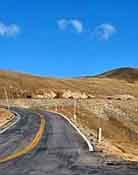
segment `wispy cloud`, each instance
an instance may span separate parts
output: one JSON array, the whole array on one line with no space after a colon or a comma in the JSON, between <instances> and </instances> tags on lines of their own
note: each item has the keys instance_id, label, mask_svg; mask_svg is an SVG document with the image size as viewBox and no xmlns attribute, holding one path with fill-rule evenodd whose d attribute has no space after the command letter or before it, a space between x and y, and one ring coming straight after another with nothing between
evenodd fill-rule
<instances>
[{"instance_id":1,"label":"wispy cloud","mask_svg":"<svg viewBox=\"0 0 138 175\"><path fill-rule=\"evenodd\" d=\"M70 23L76 30L76 31L80 33L83 32L83 25L82 21L75 19L71 20L70 19Z\"/></svg>"},{"instance_id":2,"label":"wispy cloud","mask_svg":"<svg viewBox=\"0 0 138 175\"><path fill-rule=\"evenodd\" d=\"M116 27L110 24L102 24L98 26L97 26L94 31L94 34L98 39L103 40L109 40L113 35L113 34L117 32L117 31Z\"/></svg>"},{"instance_id":3,"label":"wispy cloud","mask_svg":"<svg viewBox=\"0 0 138 175\"><path fill-rule=\"evenodd\" d=\"M72 27L75 31L79 33L83 32L83 25L82 21L81 21L77 19L61 19L57 21L58 26L61 30L65 30L69 27Z\"/></svg>"},{"instance_id":4,"label":"wispy cloud","mask_svg":"<svg viewBox=\"0 0 138 175\"><path fill-rule=\"evenodd\" d=\"M2 22L0 22L0 36L3 37L5 36L10 37L14 36L20 32L20 27L18 25L14 24L7 25Z\"/></svg>"},{"instance_id":5,"label":"wispy cloud","mask_svg":"<svg viewBox=\"0 0 138 175\"><path fill-rule=\"evenodd\" d=\"M67 19L61 19L57 21L58 26L61 30L65 30L68 26L69 24Z\"/></svg>"}]
</instances>

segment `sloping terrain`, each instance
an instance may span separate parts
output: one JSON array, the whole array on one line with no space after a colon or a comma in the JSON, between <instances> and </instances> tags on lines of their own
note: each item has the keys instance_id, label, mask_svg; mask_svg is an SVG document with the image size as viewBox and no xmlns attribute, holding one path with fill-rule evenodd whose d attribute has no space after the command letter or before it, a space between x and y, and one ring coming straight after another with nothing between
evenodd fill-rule
<instances>
[{"instance_id":1,"label":"sloping terrain","mask_svg":"<svg viewBox=\"0 0 138 175\"><path fill-rule=\"evenodd\" d=\"M138 97L138 69L123 68L121 69L117 69L113 71L109 71L108 73L103 74L96 77L86 77L62 79L46 77L35 76L27 74L14 72L12 71L0 71L0 98L5 98L4 89L5 88L7 89L9 97L12 98L23 98L28 97L32 98L34 96L38 94L40 94L41 91L46 92L50 90L54 92L59 92L62 90L69 90L77 92L78 91L87 93L91 94L95 96L106 96L120 94L127 94L132 95L136 97Z\"/></svg>"},{"instance_id":2,"label":"sloping terrain","mask_svg":"<svg viewBox=\"0 0 138 175\"><path fill-rule=\"evenodd\" d=\"M116 79L125 80L129 82L133 82L138 81L138 68L131 68L127 67L125 68L120 68L109 71L102 74L98 75L98 77L107 78L112 78Z\"/></svg>"},{"instance_id":3,"label":"sloping terrain","mask_svg":"<svg viewBox=\"0 0 138 175\"><path fill-rule=\"evenodd\" d=\"M14 115L10 112L4 109L5 108L0 108L0 127L1 127L7 124L8 122L14 118Z\"/></svg>"},{"instance_id":4,"label":"sloping terrain","mask_svg":"<svg viewBox=\"0 0 138 175\"><path fill-rule=\"evenodd\" d=\"M78 100L77 105L78 105L77 114L78 117L77 124L85 130L87 135L91 137L96 131L98 127L103 127L103 135L105 139L109 141L110 145L115 146L115 149L119 150L119 154L123 154L132 160L138 160L138 152L137 148L138 140L138 69L130 68L123 68L121 69L117 69L104 74L93 77L86 77L74 78L62 79L42 77L25 74L21 73L5 71L0 71L0 98L5 98L4 89L6 87L8 94L9 98L19 98L19 99L14 101L10 100L11 105L17 105L25 107L31 107L31 108L47 110L48 109L57 110L62 112L69 116L73 116L74 106L74 100L70 99L52 99L50 100L46 99L42 99L34 100L33 97L42 90L46 92L50 90L57 93L63 90L68 90L76 92L84 92L87 94L91 94L94 98L92 99ZM25 98L28 97L33 99L21 100L20 98ZM7 101L3 100L0 104L2 105Z\"/></svg>"}]
</instances>

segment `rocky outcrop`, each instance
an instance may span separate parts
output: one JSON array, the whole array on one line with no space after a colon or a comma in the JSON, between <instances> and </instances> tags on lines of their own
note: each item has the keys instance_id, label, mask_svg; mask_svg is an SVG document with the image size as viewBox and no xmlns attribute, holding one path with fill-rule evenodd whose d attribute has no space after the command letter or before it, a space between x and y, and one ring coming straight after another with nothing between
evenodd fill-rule
<instances>
[{"instance_id":1,"label":"rocky outcrop","mask_svg":"<svg viewBox=\"0 0 138 175\"><path fill-rule=\"evenodd\" d=\"M65 90L67 91L63 91L62 96L62 98L66 98L66 99L70 98L75 99L87 99L88 97L86 93L84 92L82 93L77 91L75 92L69 91L71 90Z\"/></svg>"},{"instance_id":2,"label":"rocky outcrop","mask_svg":"<svg viewBox=\"0 0 138 175\"><path fill-rule=\"evenodd\" d=\"M91 98L95 97L90 94L89 93L89 97L85 92L76 91L66 90L61 90L57 91L47 90L42 89L40 90L39 88L39 92L38 90L34 96L33 94L33 98L44 99L51 99L58 98L56 99L60 98L63 99L61 98L68 99L85 99Z\"/></svg>"},{"instance_id":3,"label":"rocky outcrop","mask_svg":"<svg viewBox=\"0 0 138 175\"><path fill-rule=\"evenodd\" d=\"M95 96L91 94L88 94L88 99L92 99L96 97Z\"/></svg>"},{"instance_id":4,"label":"rocky outcrop","mask_svg":"<svg viewBox=\"0 0 138 175\"><path fill-rule=\"evenodd\" d=\"M51 92L45 92L44 94L44 98L46 98L51 99L52 97L52 99L56 97L56 93L53 91L49 91Z\"/></svg>"},{"instance_id":5,"label":"rocky outcrop","mask_svg":"<svg viewBox=\"0 0 138 175\"><path fill-rule=\"evenodd\" d=\"M52 99L56 97L56 93L55 92L51 90L39 89L39 92L38 90L34 96L33 94L33 98L44 99Z\"/></svg>"}]
</instances>

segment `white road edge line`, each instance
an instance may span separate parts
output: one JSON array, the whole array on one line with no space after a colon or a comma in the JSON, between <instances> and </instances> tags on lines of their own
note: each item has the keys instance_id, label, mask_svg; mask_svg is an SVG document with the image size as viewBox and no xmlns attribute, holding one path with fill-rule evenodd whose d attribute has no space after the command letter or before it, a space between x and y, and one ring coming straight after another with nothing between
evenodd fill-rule
<instances>
[{"instance_id":1,"label":"white road edge line","mask_svg":"<svg viewBox=\"0 0 138 175\"><path fill-rule=\"evenodd\" d=\"M7 127L1 130L0 128L0 134L2 134L8 130L10 128L16 124L21 118L19 114L15 112L13 112L16 116L16 120L13 122Z\"/></svg>"},{"instance_id":2,"label":"white road edge line","mask_svg":"<svg viewBox=\"0 0 138 175\"><path fill-rule=\"evenodd\" d=\"M79 128L77 128L75 124L67 117L63 114L61 113L50 111L46 111L49 112L60 115L62 117L68 121L73 127L73 128L77 129L76 130L79 134L86 142L88 146L90 152L94 152L94 147L90 142L86 136L81 132Z\"/></svg>"}]
</instances>

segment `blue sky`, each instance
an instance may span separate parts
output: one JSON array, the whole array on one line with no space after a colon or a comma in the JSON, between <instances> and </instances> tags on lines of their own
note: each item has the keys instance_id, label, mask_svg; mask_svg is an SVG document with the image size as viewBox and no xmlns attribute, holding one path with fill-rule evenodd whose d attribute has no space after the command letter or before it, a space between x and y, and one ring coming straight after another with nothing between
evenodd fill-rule
<instances>
[{"instance_id":1,"label":"blue sky","mask_svg":"<svg viewBox=\"0 0 138 175\"><path fill-rule=\"evenodd\" d=\"M74 76L91 75L102 72L109 69L120 67L138 67L138 0L69 0L25 0L21 1L17 0L6 0L1 2L0 9L0 55L1 61L0 68L25 72L47 76L69 77Z\"/></svg>"}]
</instances>

